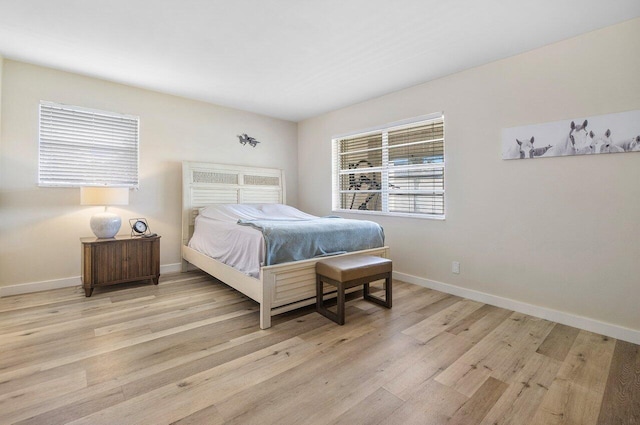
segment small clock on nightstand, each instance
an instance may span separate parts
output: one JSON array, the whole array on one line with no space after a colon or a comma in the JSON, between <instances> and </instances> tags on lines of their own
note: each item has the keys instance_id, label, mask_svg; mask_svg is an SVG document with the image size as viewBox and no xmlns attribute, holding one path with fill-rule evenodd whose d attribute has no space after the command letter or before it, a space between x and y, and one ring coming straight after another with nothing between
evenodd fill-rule
<instances>
[{"instance_id":1,"label":"small clock on nightstand","mask_svg":"<svg viewBox=\"0 0 640 425\"><path fill-rule=\"evenodd\" d=\"M131 237L139 236L142 237L147 237L154 236L156 235L151 233L149 226L145 218L133 218L129 220L131 228Z\"/></svg>"}]
</instances>

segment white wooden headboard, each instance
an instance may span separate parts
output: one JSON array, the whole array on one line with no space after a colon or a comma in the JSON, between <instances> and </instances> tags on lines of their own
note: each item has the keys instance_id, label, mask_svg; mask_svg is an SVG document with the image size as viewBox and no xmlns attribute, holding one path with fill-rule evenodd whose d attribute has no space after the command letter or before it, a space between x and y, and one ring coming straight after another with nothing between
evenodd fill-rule
<instances>
[{"instance_id":1,"label":"white wooden headboard","mask_svg":"<svg viewBox=\"0 0 640 425\"><path fill-rule=\"evenodd\" d=\"M215 204L256 203L286 203L286 198L284 170L267 168L184 161L182 166L183 172L183 179L182 192L183 196L182 215L182 244L186 245L193 233L194 221L199 209L205 206Z\"/></svg>"}]
</instances>

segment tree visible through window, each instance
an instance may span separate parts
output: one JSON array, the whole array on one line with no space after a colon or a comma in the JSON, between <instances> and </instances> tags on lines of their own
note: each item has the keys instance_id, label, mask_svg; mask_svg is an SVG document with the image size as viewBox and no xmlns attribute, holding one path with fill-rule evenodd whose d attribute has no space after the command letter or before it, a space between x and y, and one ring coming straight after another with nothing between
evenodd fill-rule
<instances>
[{"instance_id":1,"label":"tree visible through window","mask_svg":"<svg viewBox=\"0 0 640 425\"><path fill-rule=\"evenodd\" d=\"M444 120L442 115L409 123L346 136L333 139L333 210L356 210L366 212L403 215L416 215L435 218L444 218Z\"/></svg>"},{"instance_id":2,"label":"tree visible through window","mask_svg":"<svg viewBox=\"0 0 640 425\"><path fill-rule=\"evenodd\" d=\"M138 117L42 101L40 105L39 148L39 174L38 183L42 186L65 186L69 187L88 186L138 187L139 135L139 121Z\"/></svg>"}]
</instances>

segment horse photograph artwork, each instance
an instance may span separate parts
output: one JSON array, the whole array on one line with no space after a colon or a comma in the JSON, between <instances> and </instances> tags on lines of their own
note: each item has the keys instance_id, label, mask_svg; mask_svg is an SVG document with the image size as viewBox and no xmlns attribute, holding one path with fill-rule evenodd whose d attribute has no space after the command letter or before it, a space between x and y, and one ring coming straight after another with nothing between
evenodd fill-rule
<instances>
[{"instance_id":1,"label":"horse photograph artwork","mask_svg":"<svg viewBox=\"0 0 640 425\"><path fill-rule=\"evenodd\" d=\"M626 112L538 124L502 129L502 159L529 159L549 157L632 152L640 152L640 110Z\"/></svg>"}]
</instances>

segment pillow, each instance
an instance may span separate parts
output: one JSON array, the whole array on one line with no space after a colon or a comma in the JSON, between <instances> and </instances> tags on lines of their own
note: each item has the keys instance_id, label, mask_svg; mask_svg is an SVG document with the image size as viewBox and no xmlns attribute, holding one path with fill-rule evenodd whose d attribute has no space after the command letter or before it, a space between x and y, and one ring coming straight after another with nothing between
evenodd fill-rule
<instances>
[{"instance_id":1,"label":"pillow","mask_svg":"<svg viewBox=\"0 0 640 425\"><path fill-rule=\"evenodd\" d=\"M305 220L314 219L318 218L318 217L303 212L293 207L287 205L281 204L265 204L260 206L260 210L264 213L265 219L295 220Z\"/></svg>"},{"instance_id":2,"label":"pillow","mask_svg":"<svg viewBox=\"0 0 640 425\"><path fill-rule=\"evenodd\" d=\"M293 207L281 204L219 204L205 207L200 209L199 214L204 217L221 221L235 223L240 219L245 220L306 220L318 218L318 217L305 213Z\"/></svg>"},{"instance_id":3,"label":"pillow","mask_svg":"<svg viewBox=\"0 0 640 425\"><path fill-rule=\"evenodd\" d=\"M211 205L200 209L199 214L204 217L221 221L236 223L239 219L249 220L262 219L264 214L259 208L261 204L219 204L217 205Z\"/></svg>"}]
</instances>

